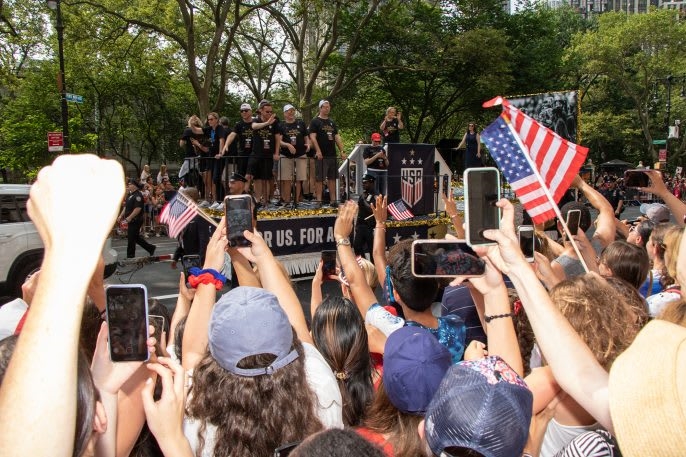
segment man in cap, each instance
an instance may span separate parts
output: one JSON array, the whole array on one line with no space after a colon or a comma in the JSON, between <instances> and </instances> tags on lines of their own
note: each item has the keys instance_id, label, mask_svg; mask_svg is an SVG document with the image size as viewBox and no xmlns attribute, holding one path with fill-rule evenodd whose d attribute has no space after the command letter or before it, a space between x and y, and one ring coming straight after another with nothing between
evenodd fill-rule
<instances>
[{"instance_id":1,"label":"man in cap","mask_svg":"<svg viewBox=\"0 0 686 457\"><path fill-rule=\"evenodd\" d=\"M147 242L140 234L140 230L143 223L144 217L143 211L144 205L143 196L140 190L138 181L132 178L127 181L127 188L128 194L126 198L125 205L118 217L118 222L125 222L127 225L127 258L131 258L135 257L136 243L149 252L150 256L154 255L156 246Z\"/></svg>"},{"instance_id":2,"label":"man in cap","mask_svg":"<svg viewBox=\"0 0 686 457\"><path fill-rule=\"evenodd\" d=\"M649 220L657 224L663 222L669 222L671 216L669 208L663 204L657 203L652 203L650 204L642 204L639 209L641 214L645 216Z\"/></svg>"},{"instance_id":3,"label":"man in cap","mask_svg":"<svg viewBox=\"0 0 686 457\"><path fill-rule=\"evenodd\" d=\"M372 145L365 148L363 152L363 157L365 164L367 167L367 173L375 177L375 193L380 194L387 195L387 178L389 161L385 150L381 145L381 135L376 132L371 135Z\"/></svg>"},{"instance_id":4,"label":"man in cap","mask_svg":"<svg viewBox=\"0 0 686 457\"><path fill-rule=\"evenodd\" d=\"M237 140L237 148L236 171L239 174L245 176L247 172L248 157L252 154L253 129L252 131L253 117L251 106L247 103L240 104L240 114L241 118L235 125L232 132L229 135L225 143L223 154L226 154L231 144ZM250 183L246 180L244 184L244 190L249 191L250 187Z\"/></svg>"},{"instance_id":5,"label":"man in cap","mask_svg":"<svg viewBox=\"0 0 686 457\"><path fill-rule=\"evenodd\" d=\"M358 211L353 242L353 248L356 255L363 256L369 252L369 259L373 262L372 250L373 250L374 229L376 221L373 215L371 204L375 199L376 194L375 187L376 180L374 176L370 174L365 174L362 178L362 183L363 191L358 200Z\"/></svg>"},{"instance_id":6,"label":"man in cap","mask_svg":"<svg viewBox=\"0 0 686 457\"><path fill-rule=\"evenodd\" d=\"M338 173L336 151L337 145L342 159L346 158L344 146L336 125L329 117L331 107L329 101L322 99L319 103L319 114L311 122L309 128L309 134L312 146L315 150L316 166L316 191L318 201L322 202L323 186L323 181L326 177L330 196L330 202L333 207L337 207L336 194L336 178Z\"/></svg>"},{"instance_id":7,"label":"man in cap","mask_svg":"<svg viewBox=\"0 0 686 457\"><path fill-rule=\"evenodd\" d=\"M281 198L287 203L291 203L291 188L295 187L294 197L295 199L295 208L300 202L303 182L307 177L307 158L306 154L310 149L310 139L307 134L307 127L303 121L296 118L296 113L294 105L286 104L283 109L285 119L281 122L280 127L282 135L282 139L279 164L279 177Z\"/></svg>"}]
</instances>

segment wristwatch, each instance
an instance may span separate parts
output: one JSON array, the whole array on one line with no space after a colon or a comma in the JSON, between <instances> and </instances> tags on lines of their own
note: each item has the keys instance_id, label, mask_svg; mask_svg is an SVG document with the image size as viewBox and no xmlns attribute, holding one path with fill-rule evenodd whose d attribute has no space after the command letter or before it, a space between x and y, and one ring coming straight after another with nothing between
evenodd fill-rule
<instances>
[{"instance_id":1,"label":"wristwatch","mask_svg":"<svg viewBox=\"0 0 686 457\"><path fill-rule=\"evenodd\" d=\"M347 238L340 238L336 241L336 245L337 247L341 245L350 246L351 244L350 240Z\"/></svg>"}]
</instances>

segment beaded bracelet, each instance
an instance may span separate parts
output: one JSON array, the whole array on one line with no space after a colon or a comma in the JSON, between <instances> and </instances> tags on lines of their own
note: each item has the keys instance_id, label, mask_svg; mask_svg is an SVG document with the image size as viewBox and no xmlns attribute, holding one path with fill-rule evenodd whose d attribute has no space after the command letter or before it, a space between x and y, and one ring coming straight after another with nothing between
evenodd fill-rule
<instances>
[{"instance_id":1,"label":"beaded bracelet","mask_svg":"<svg viewBox=\"0 0 686 457\"><path fill-rule=\"evenodd\" d=\"M484 315L484 320L488 323L495 319L503 318L514 317L514 313L510 312L510 313L494 315L492 316Z\"/></svg>"}]
</instances>

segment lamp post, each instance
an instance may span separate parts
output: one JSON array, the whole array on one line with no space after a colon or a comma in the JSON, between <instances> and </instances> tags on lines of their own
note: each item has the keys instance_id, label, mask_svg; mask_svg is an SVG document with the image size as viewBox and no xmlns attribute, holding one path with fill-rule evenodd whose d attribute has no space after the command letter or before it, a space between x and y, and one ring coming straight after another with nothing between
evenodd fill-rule
<instances>
[{"instance_id":1,"label":"lamp post","mask_svg":"<svg viewBox=\"0 0 686 457\"><path fill-rule=\"evenodd\" d=\"M678 84L682 85L680 96L685 98L684 86L686 83L686 75L675 76L673 75L669 75L666 77L655 81L654 86L654 93L653 98L654 102L658 101L657 94L657 83L664 85L666 93L665 94L665 108L664 127L666 130L665 149L668 154L668 148L670 136L670 128L672 100L671 94L673 85Z\"/></svg>"},{"instance_id":2,"label":"lamp post","mask_svg":"<svg viewBox=\"0 0 686 457\"><path fill-rule=\"evenodd\" d=\"M59 72L59 76L58 80L61 103L61 111L64 152L69 153L70 148L68 118L68 108L66 96L66 85L64 60L63 39L64 23L63 25L61 10L61 0L47 0L48 7L56 12L56 23L55 27L57 32L58 44Z\"/></svg>"}]
</instances>

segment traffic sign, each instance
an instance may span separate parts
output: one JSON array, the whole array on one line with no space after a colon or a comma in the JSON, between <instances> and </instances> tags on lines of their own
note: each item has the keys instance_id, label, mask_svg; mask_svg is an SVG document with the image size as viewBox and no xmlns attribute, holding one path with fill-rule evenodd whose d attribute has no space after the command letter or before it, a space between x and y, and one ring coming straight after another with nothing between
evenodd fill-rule
<instances>
[{"instance_id":1,"label":"traffic sign","mask_svg":"<svg viewBox=\"0 0 686 457\"><path fill-rule=\"evenodd\" d=\"M652 141L653 145L666 145L666 140L654 140Z\"/></svg>"},{"instance_id":2,"label":"traffic sign","mask_svg":"<svg viewBox=\"0 0 686 457\"><path fill-rule=\"evenodd\" d=\"M63 152L64 148L64 141L62 132L48 132L47 137L48 135L48 152Z\"/></svg>"},{"instance_id":3,"label":"traffic sign","mask_svg":"<svg viewBox=\"0 0 686 457\"><path fill-rule=\"evenodd\" d=\"M79 104L83 103L83 96L75 94L69 93L65 93L65 97L68 102L72 102L79 103Z\"/></svg>"}]
</instances>

